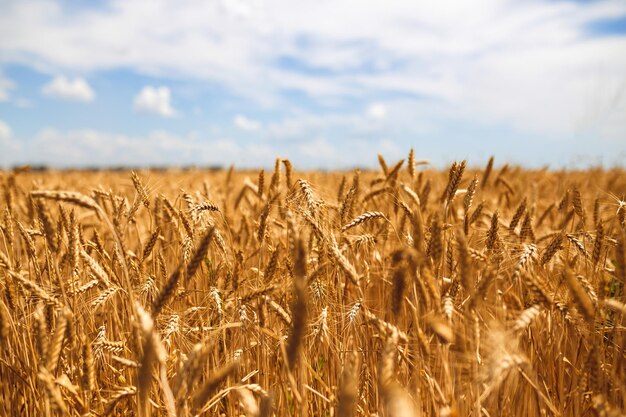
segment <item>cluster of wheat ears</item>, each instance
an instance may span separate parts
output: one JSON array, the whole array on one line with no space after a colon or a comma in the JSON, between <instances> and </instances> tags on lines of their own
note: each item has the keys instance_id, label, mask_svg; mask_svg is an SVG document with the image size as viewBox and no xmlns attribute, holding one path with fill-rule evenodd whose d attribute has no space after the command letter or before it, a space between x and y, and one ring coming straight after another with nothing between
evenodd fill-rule
<instances>
[{"instance_id":1,"label":"cluster of wheat ears","mask_svg":"<svg viewBox=\"0 0 626 417\"><path fill-rule=\"evenodd\" d=\"M622 416L626 407L625 203L626 175L622 169L575 172L533 171L489 163L484 170L466 168L466 162L454 163L446 173L430 169L411 152L407 159L390 166L379 156L381 170L337 173L296 173L288 160L277 160L273 172L205 171L165 172L32 172L16 170L1 173L0 260L0 412L5 415L142 416L389 416Z\"/></svg>"}]
</instances>

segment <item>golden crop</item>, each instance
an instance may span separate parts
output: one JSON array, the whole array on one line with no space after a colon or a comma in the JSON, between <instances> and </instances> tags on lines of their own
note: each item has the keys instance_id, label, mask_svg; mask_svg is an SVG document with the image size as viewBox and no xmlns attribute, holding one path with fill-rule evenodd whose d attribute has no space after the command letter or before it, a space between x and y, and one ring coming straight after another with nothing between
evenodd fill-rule
<instances>
[{"instance_id":1,"label":"golden crop","mask_svg":"<svg viewBox=\"0 0 626 417\"><path fill-rule=\"evenodd\" d=\"M441 173L415 161L412 150L408 160L389 165L380 157L381 170L359 172L296 172L289 161L277 161L273 172L234 171L56 172L0 172L0 411L3 415L140 416L381 416L622 416L626 408L625 255L626 176L624 170L548 171L505 166L471 170L463 160Z\"/></svg>"}]
</instances>

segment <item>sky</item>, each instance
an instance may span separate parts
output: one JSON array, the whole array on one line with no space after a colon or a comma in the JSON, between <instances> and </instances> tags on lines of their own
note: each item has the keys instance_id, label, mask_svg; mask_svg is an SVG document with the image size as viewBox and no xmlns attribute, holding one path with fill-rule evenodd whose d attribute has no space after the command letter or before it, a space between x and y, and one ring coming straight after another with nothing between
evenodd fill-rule
<instances>
[{"instance_id":1,"label":"sky","mask_svg":"<svg viewBox=\"0 0 626 417\"><path fill-rule=\"evenodd\" d=\"M0 0L0 168L29 163L63 167L174 165L270 167L276 157L289 158L298 169L326 169L376 166L378 152L390 161L405 158L412 147L418 157L441 167L455 160L467 159L470 165L482 165L492 154L501 162L551 168L626 165L626 1L503 0L381 1L357 0L131 0Z\"/></svg>"}]
</instances>

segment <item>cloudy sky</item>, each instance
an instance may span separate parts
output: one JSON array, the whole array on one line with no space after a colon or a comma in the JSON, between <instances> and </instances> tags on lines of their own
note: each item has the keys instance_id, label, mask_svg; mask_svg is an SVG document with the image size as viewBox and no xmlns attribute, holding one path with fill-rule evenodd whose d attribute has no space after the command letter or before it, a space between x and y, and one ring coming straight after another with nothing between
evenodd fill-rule
<instances>
[{"instance_id":1,"label":"cloudy sky","mask_svg":"<svg viewBox=\"0 0 626 417\"><path fill-rule=\"evenodd\" d=\"M198 164L207 165L270 166L276 156L288 157L301 168L328 168L375 164L377 152L391 159L404 157L412 146L419 157L441 165L460 158L480 165L492 154L502 160L534 166L626 165L626 0L570 1L447 0L443 1L293 0L148 0L144 1L30 0L0 0L0 167L23 163L43 163L57 166Z\"/></svg>"}]
</instances>

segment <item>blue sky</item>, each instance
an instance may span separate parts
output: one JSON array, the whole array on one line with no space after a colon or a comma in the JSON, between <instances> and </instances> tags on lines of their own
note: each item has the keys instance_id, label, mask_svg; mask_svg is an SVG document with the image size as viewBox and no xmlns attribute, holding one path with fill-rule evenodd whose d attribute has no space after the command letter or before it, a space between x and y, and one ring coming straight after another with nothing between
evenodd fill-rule
<instances>
[{"instance_id":1,"label":"blue sky","mask_svg":"<svg viewBox=\"0 0 626 417\"><path fill-rule=\"evenodd\" d=\"M277 156L290 158L300 168L344 168L375 165L377 152L392 160L404 157L412 146L419 157L440 166L460 158L478 166L494 153L499 160L532 166L570 167L626 165L626 1L620 0L591 1L416 0L379 2L360 0L281 1L275 0L153 1L0 0L0 167L26 163L60 166L155 165L236 165L242 167L271 166Z\"/></svg>"}]
</instances>

